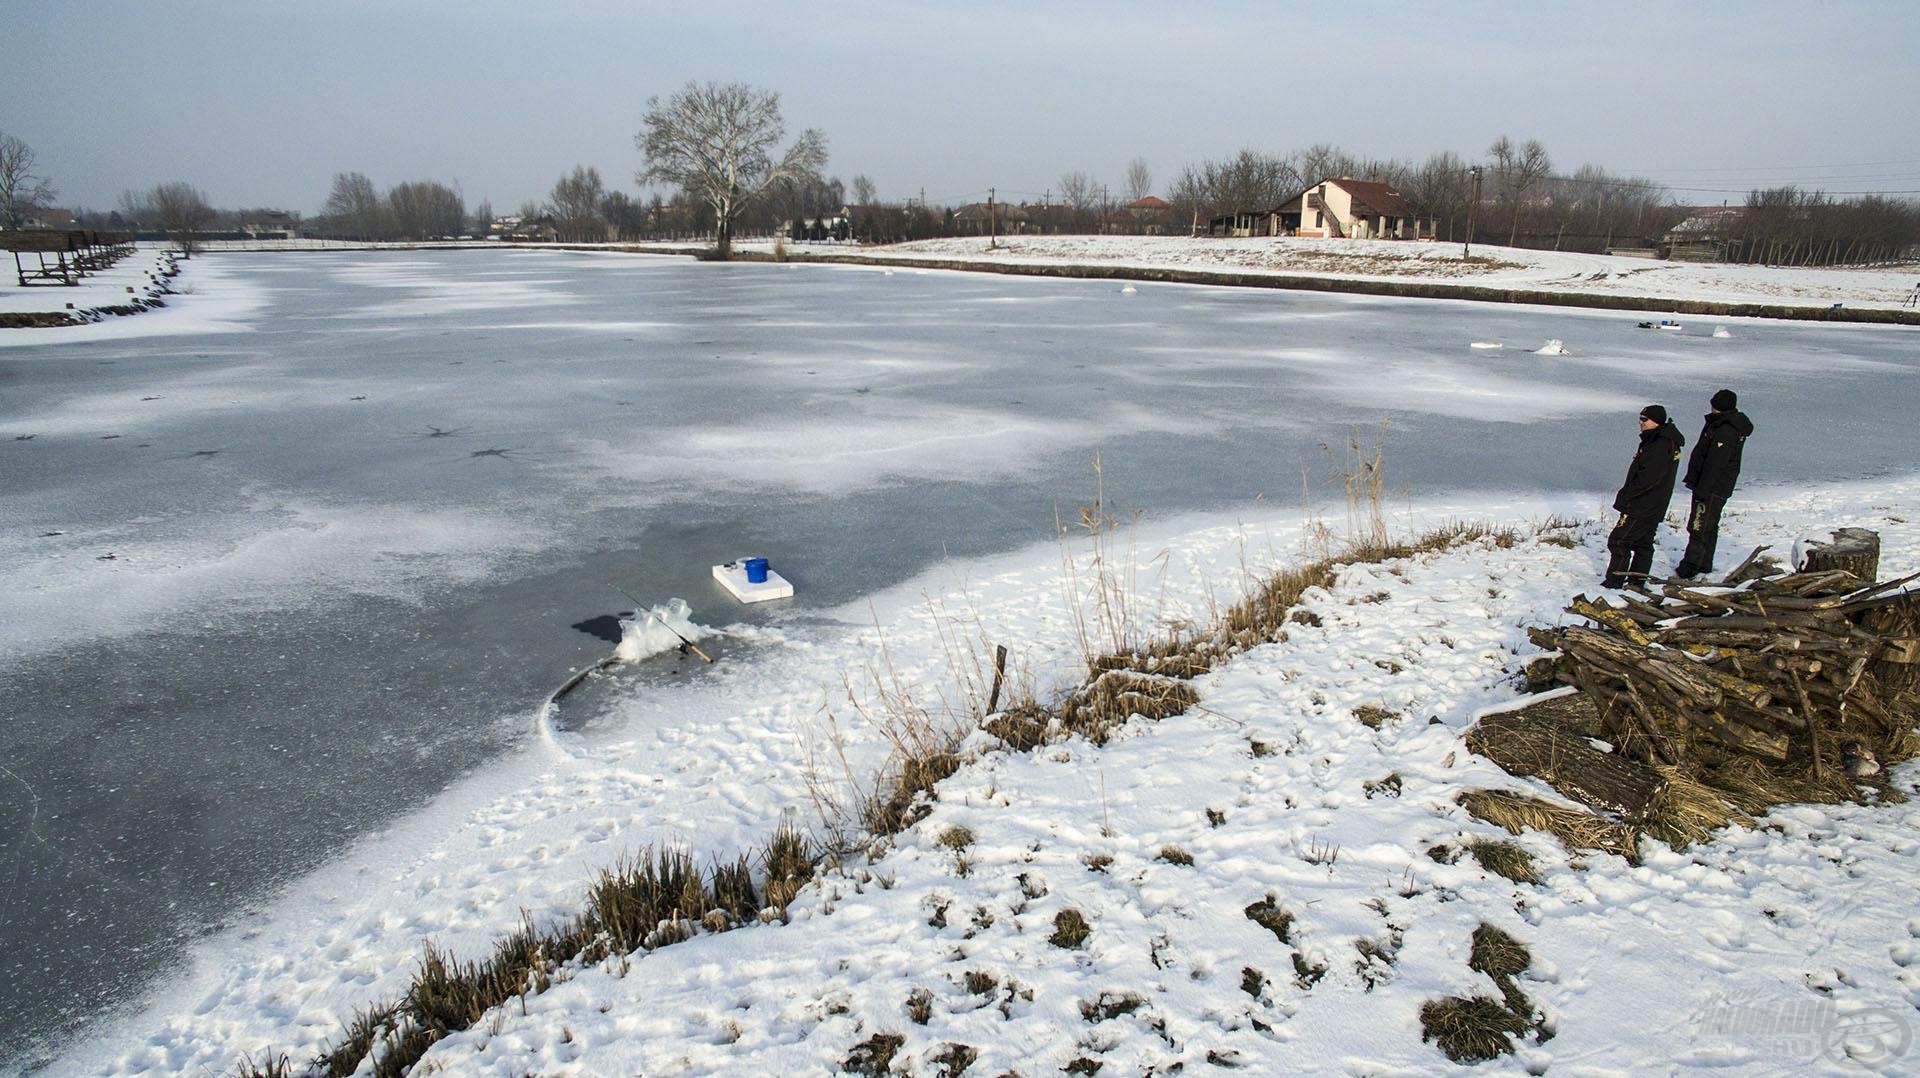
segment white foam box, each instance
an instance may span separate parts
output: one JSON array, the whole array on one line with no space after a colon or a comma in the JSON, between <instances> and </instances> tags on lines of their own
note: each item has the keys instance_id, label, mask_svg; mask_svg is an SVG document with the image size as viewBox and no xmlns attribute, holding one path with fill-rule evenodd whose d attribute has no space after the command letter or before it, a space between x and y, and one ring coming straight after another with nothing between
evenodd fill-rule
<instances>
[{"instance_id":1,"label":"white foam box","mask_svg":"<svg viewBox=\"0 0 1920 1078\"><path fill-rule=\"evenodd\" d=\"M749 583L744 565L746 558L742 557L721 565L712 566L712 576L741 603L754 603L790 597L795 593L792 584L772 569L768 569L766 581L761 583Z\"/></svg>"}]
</instances>

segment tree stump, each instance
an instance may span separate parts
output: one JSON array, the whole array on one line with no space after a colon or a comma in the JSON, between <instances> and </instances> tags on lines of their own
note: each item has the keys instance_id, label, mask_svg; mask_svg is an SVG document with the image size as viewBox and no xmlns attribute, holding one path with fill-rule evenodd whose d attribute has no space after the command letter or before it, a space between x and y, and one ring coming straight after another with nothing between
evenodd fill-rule
<instances>
[{"instance_id":1,"label":"tree stump","mask_svg":"<svg viewBox=\"0 0 1920 1078\"><path fill-rule=\"evenodd\" d=\"M1813 572L1841 569L1851 574L1864 584L1876 583L1880 550L1880 539L1877 532L1860 528L1840 528L1831 533L1833 538L1828 542L1808 541L1802 571Z\"/></svg>"},{"instance_id":2,"label":"tree stump","mask_svg":"<svg viewBox=\"0 0 1920 1078\"><path fill-rule=\"evenodd\" d=\"M1486 716L1467 733L1467 746L1513 775L1538 777L1564 795L1599 811L1616 814L1629 821L1641 821L1655 811L1669 782L1651 767L1596 748L1589 739L1560 719L1527 714L1529 709ZM1549 702L1560 709L1584 697L1561 697Z\"/></svg>"}]
</instances>

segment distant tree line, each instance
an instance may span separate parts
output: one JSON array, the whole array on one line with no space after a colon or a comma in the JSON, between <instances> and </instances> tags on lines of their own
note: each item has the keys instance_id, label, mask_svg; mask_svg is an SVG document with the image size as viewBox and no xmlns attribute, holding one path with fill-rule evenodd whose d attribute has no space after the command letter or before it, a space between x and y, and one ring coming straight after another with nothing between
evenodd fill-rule
<instances>
[{"instance_id":1,"label":"distant tree line","mask_svg":"<svg viewBox=\"0 0 1920 1078\"><path fill-rule=\"evenodd\" d=\"M634 142L647 158L635 180L656 191L637 197L609 187L595 167L578 165L558 178L544 202L528 201L503 219L484 198L470 216L458 187L431 180L404 181L381 192L363 172L337 173L320 214L309 219L268 209L217 210L191 184L175 181L124 193L116 211L72 210L81 227L166 234L184 247L273 221L311 236L355 240L421 240L494 235L573 242L700 238L724 256L736 234L886 243L984 232L1198 234L1214 220L1271 214L1325 178L1354 178L1392 185L1434 219L1440 240L1594 252L1626 247L1660 249L1729 261L1802 265L1859 264L1910 258L1920 243L1920 203L1874 195L1842 199L1792 186L1752 191L1743 205L1697 211L1679 204L1663 184L1588 164L1560 173L1542 142L1499 137L1475 160L1445 150L1420 161L1358 156L1326 143L1279 154L1248 149L1183 165L1155 200L1153 171L1143 157L1131 159L1117 188L1078 168L1061 173L1056 190L1013 203L930 206L924 198L884 200L866 175L847 181L825 174L826 137L811 128L787 143L777 94L744 85L690 82L673 96L651 98ZM26 142L0 131L0 227L17 227L47 207L55 192Z\"/></svg>"},{"instance_id":2,"label":"distant tree line","mask_svg":"<svg viewBox=\"0 0 1920 1078\"><path fill-rule=\"evenodd\" d=\"M1780 265L1828 265L1874 263L1908 259L1920 244L1920 203L1871 195L1844 200L1788 186L1750 192L1740 213L1719 215L1704 231L1716 241L1716 257L1726 261Z\"/></svg>"}]
</instances>

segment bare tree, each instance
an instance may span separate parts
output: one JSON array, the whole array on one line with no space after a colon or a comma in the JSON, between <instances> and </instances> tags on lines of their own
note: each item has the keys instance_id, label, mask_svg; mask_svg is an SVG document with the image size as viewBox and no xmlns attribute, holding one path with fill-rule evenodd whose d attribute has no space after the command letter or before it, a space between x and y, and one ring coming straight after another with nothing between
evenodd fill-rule
<instances>
[{"instance_id":1,"label":"bare tree","mask_svg":"<svg viewBox=\"0 0 1920 1078\"><path fill-rule=\"evenodd\" d=\"M215 212L198 189L188 183L176 181L157 185L150 194L149 201L163 228L184 254L191 255L198 245L198 233L206 229L213 221Z\"/></svg>"},{"instance_id":2,"label":"bare tree","mask_svg":"<svg viewBox=\"0 0 1920 1078\"><path fill-rule=\"evenodd\" d=\"M1188 165L1183 167L1169 190L1170 199L1177 208L1190 214L1190 235L1197 235L1199 217L1203 209L1210 209L1212 199L1205 166Z\"/></svg>"},{"instance_id":3,"label":"bare tree","mask_svg":"<svg viewBox=\"0 0 1920 1078\"><path fill-rule=\"evenodd\" d=\"M490 237L494 216L493 210L490 200L484 198L475 209L473 216L473 233L477 238L486 239Z\"/></svg>"},{"instance_id":4,"label":"bare tree","mask_svg":"<svg viewBox=\"0 0 1920 1078\"><path fill-rule=\"evenodd\" d=\"M1493 162L1493 174L1496 190L1509 215L1509 247L1516 242L1519 221L1529 194L1551 170L1551 161L1544 146L1537 140L1528 140L1524 145L1516 146L1509 137L1502 135L1490 147L1488 153Z\"/></svg>"},{"instance_id":5,"label":"bare tree","mask_svg":"<svg viewBox=\"0 0 1920 1078\"><path fill-rule=\"evenodd\" d=\"M1434 154L1405 180L1403 188L1422 209L1442 222L1445 240L1454 240L1454 225L1456 218L1464 222L1467 202L1471 198L1468 165L1451 150Z\"/></svg>"},{"instance_id":6,"label":"bare tree","mask_svg":"<svg viewBox=\"0 0 1920 1078\"><path fill-rule=\"evenodd\" d=\"M1062 174L1059 180L1062 201L1079 213L1088 213L1095 207L1099 194L1099 184L1083 171L1076 170Z\"/></svg>"},{"instance_id":7,"label":"bare tree","mask_svg":"<svg viewBox=\"0 0 1920 1078\"><path fill-rule=\"evenodd\" d=\"M876 203L877 197L875 185L865 174L855 175L851 183L854 203L858 205L872 205Z\"/></svg>"},{"instance_id":8,"label":"bare tree","mask_svg":"<svg viewBox=\"0 0 1920 1078\"><path fill-rule=\"evenodd\" d=\"M637 236L648 227L648 206L634 200L625 192L616 190L608 193L602 201L600 208L600 216L614 227L616 236L623 239Z\"/></svg>"},{"instance_id":9,"label":"bare tree","mask_svg":"<svg viewBox=\"0 0 1920 1078\"><path fill-rule=\"evenodd\" d=\"M46 178L35 173L37 155L28 143L12 135L0 131L0 228L17 229L27 215L51 201L55 193Z\"/></svg>"},{"instance_id":10,"label":"bare tree","mask_svg":"<svg viewBox=\"0 0 1920 1078\"><path fill-rule=\"evenodd\" d=\"M431 180L400 183L389 190L387 200L387 220L391 236L419 240L458 234L466 217L464 201L458 193L444 184Z\"/></svg>"},{"instance_id":11,"label":"bare tree","mask_svg":"<svg viewBox=\"0 0 1920 1078\"><path fill-rule=\"evenodd\" d=\"M1131 160L1127 167L1124 180L1129 203L1137 201L1151 194L1153 183L1152 173L1144 158L1136 157Z\"/></svg>"},{"instance_id":12,"label":"bare tree","mask_svg":"<svg viewBox=\"0 0 1920 1078\"><path fill-rule=\"evenodd\" d=\"M703 200L711 209L716 222L718 257L730 258L734 223L771 184L785 177L816 174L827 160L826 138L819 130L806 129L776 161L772 155L785 133L778 94L737 83L690 83L663 103L659 97L649 98L642 130L635 135L636 146L646 155L647 167L637 178L642 185L664 180Z\"/></svg>"},{"instance_id":13,"label":"bare tree","mask_svg":"<svg viewBox=\"0 0 1920 1078\"><path fill-rule=\"evenodd\" d=\"M597 168L577 166L572 173L556 182L550 194L550 201L554 215L570 233L591 234L599 224L599 215L606 192Z\"/></svg>"},{"instance_id":14,"label":"bare tree","mask_svg":"<svg viewBox=\"0 0 1920 1078\"><path fill-rule=\"evenodd\" d=\"M381 233L382 202L371 180L365 174L357 172L335 173L329 196L322 210L323 215L333 219L332 231L361 239L377 238Z\"/></svg>"},{"instance_id":15,"label":"bare tree","mask_svg":"<svg viewBox=\"0 0 1920 1078\"><path fill-rule=\"evenodd\" d=\"M1298 193L1305 185L1301 172L1284 159L1244 149L1230 159L1220 163L1208 162L1202 168L1210 174L1209 188L1214 193L1217 211L1265 211L1276 207L1282 199Z\"/></svg>"}]
</instances>

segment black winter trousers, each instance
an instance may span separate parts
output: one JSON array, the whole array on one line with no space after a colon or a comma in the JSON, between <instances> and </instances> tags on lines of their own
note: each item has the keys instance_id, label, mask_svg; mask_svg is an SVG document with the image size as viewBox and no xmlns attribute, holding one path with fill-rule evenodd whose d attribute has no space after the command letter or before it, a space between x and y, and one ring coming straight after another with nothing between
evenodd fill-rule
<instances>
[{"instance_id":1,"label":"black winter trousers","mask_svg":"<svg viewBox=\"0 0 1920 1078\"><path fill-rule=\"evenodd\" d=\"M1679 576L1689 576L1710 572L1713 566L1721 515L1727 499L1696 493L1693 497L1687 525L1689 541L1678 569Z\"/></svg>"},{"instance_id":2,"label":"black winter trousers","mask_svg":"<svg viewBox=\"0 0 1920 1078\"><path fill-rule=\"evenodd\" d=\"M1629 575L1642 579L1651 571L1655 538L1663 513L1623 514L1609 536L1608 545L1611 557L1602 586L1615 589L1624 585Z\"/></svg>"}]
</instances>

